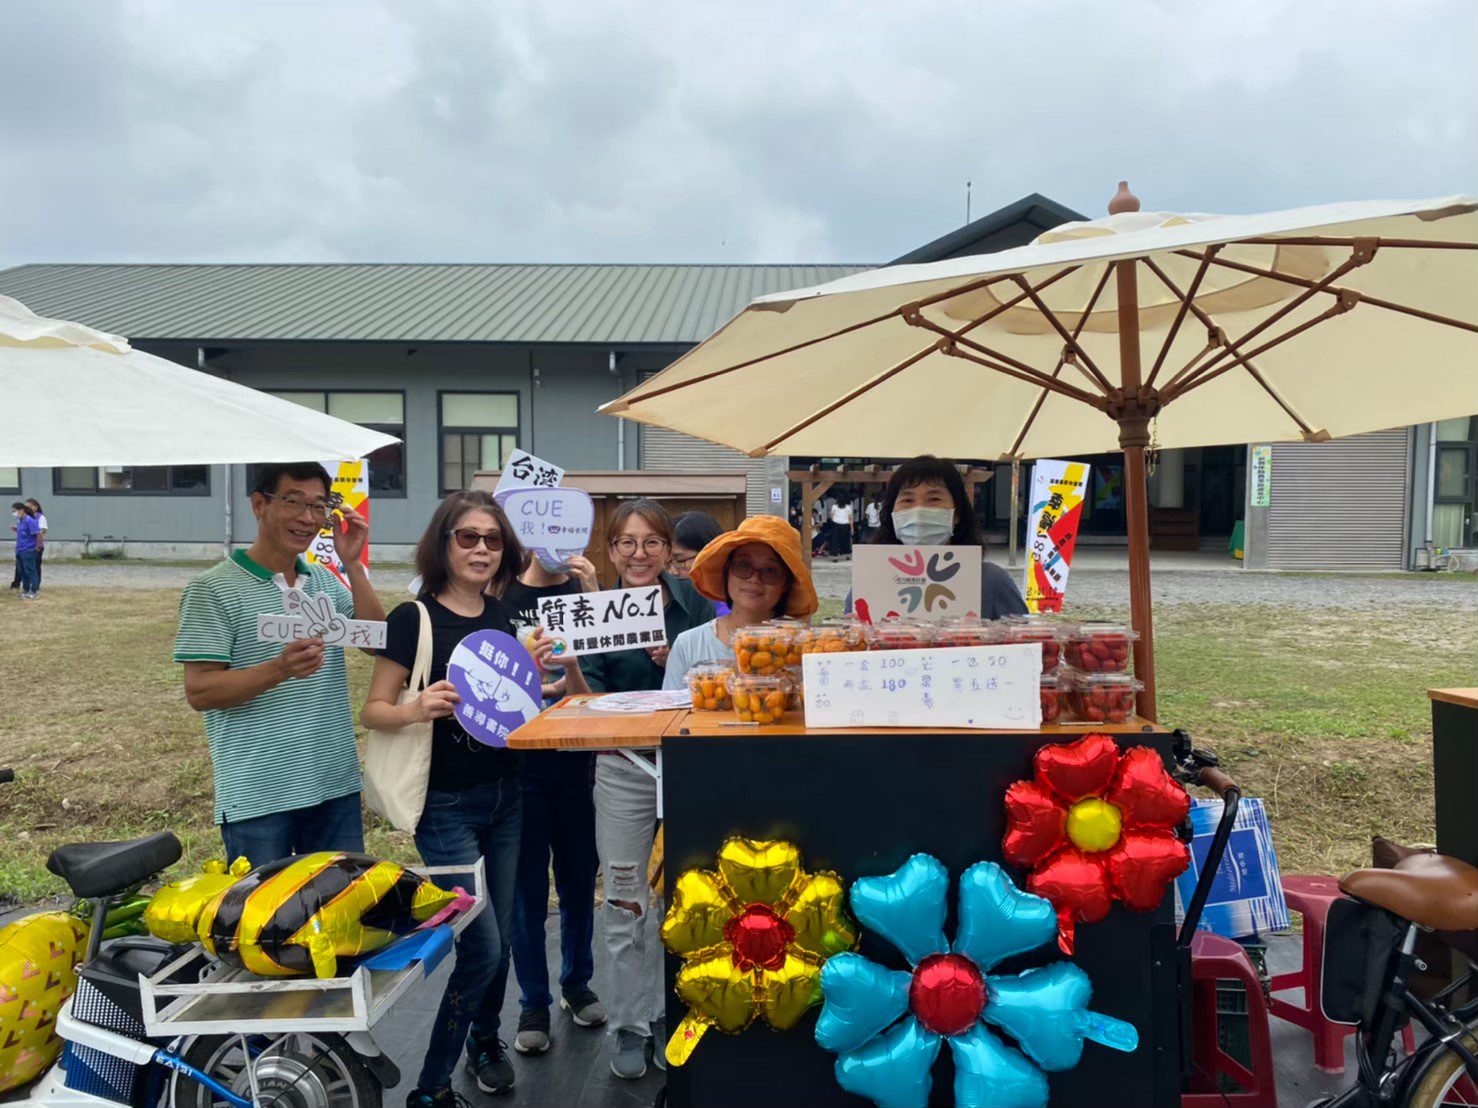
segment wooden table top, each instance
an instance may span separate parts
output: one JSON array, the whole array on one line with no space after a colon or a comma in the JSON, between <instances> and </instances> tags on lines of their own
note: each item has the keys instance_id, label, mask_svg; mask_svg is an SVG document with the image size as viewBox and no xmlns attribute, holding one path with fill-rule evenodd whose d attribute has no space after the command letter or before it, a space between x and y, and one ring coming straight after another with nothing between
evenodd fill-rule
<instances>
[{"instance_id":1,"label":"wooden table top","mask_svg":"<svg viewBox=\"0 0 1478 1108\"><path fill-rule=\"evenodd\" d=\"M1431 700L1445 702L1468 708L1478 709L1478 688L1455 688L1453 689L1434 689L1428 690L1428 695Z\"/></svg>"},{"instance_id":2,"label":"wooden table top","mask_svg":"<svg viewBox=\"0 0 1478 1108\"><path fill-rule=\"evenodd\" d=\"M634 748L657 747L665 736L732 737L751 734L801 736L854 736L876 732L989 736L1043 733L1071 738L1091 732L1122 734L1164 730L1137 715L1120 724L1070 723L1020 731L988 730L969 728L914 728L806 729L800 712L794 714L797 722L763 726L740 723L732 711L697 711L685 709L647 713L614 713L588 707L594 696L582 695L565 698L511 733L507 741L510 749L608 750L621 747Z\"/></svg>"}]
</instances>

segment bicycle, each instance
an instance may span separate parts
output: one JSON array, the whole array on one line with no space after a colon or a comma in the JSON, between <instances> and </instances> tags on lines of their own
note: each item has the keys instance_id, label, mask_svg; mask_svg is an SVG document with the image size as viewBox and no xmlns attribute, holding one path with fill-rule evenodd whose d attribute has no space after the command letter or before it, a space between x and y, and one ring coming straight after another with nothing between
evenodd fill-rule
<instances>
[{"instance_id":1,"label":"bicycle","mask_svg":"<svg viewBox=\"0 0 1478 1108\"><path fill-rule=\"evenodd\" d=\"M1420 931L1470 931L1478 929L1478 868L1442 855L1421 853L1404 859L1391 869L1359 869L1345 875L1339 885L1347 897L1333 905L1327 922L1320 1003L1329 1019L1359 1027L1354 1037L1358 1070L1354 1084L1342 1093L1314 1101L1308 1108L1437 1108L1442 1105L1478 1105L1478 968L1473 968L1425 1002L1407 988L1412 975L1430 968L1415 952ZM1234 823L1241 791L1209 751L1193 749L1189 735L1175 732L1176 777L1184 784L1206 786L1221 795L1225 806L1177 942L1183 954L1183 984L1189 983L1189 947ZM1409 1056L1393 1051L1398 1036L1413 1017L1429 1034ZM1451 1006L1451 999L1464 993L1474 998L1461 1005ZM1181 1056L1190 1062L1189 1044Z\"/></svg>"},{"instance_id":2,"label":"bicycle","mask_svg":"<svg viewBox=\"0 0 1478 1108\"><path fill-rule=\"evenodd\" d=\"M47 867L66 882L79 903L91 905L86 952L77 969L77 987L56 1018L56 1031L64 1044L61 1058L21 1091L15 1103L53 1108L381 1108L384 1090L400 1083L400 1069L377 1045L371 1030L401 996L432 973L459 933L485 906L483 866L416 868L424 876L473 873L476 896L473 906L454 921L407 937L360 961L349 975L330 979L260 978L210 960L198 944L175 946L149 936L130 936L103 942L113 902L143 886L183 856L181 844L171 831L129 841L65 845L52 852ZM0 769L0 783L14 779L9 770Z\"/></svg>"}]
</instances>

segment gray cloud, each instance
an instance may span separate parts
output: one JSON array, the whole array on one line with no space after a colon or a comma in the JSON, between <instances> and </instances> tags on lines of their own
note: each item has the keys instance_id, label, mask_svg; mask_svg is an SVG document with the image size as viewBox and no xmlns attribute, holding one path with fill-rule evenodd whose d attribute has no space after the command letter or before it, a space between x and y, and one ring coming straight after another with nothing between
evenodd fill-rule
<instances>
[{"instance_id":1,"label":"gray cloud","mask_svg":"<svg viewBox=\"0 0 1478 1108\"><path fill-rule=\"evenodd\" d=\"M7 0L0 49L0 194L6 212L0 262L247 260L882 261L959 224L964 180L974 179L976 214L1035 190L1095 215L1125 175L1150 208L1245 212L1333 200L1478 191L1477 7L1466 0L1295 0L1070 2L749 3L318 0L314 2Z\"/></svg>"}]
</instances>

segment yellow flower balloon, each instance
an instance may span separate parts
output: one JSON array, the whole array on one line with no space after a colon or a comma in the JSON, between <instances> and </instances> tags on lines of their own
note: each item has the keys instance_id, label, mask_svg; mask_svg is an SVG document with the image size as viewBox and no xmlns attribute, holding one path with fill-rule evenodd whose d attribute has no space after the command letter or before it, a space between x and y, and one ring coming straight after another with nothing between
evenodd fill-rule
<instances>
[{"instance_id":1,"label":"yellow flower balloon","mask_svg":"<svg viewBox=\"0 0 1478 1108\"><path fill-rule=\"evenodd\" d=\"M676 881L660 934L665 946L684 960L674 988L690 1010L666 1044L667 1061L676 1067L684 1064L710 1026L738 1034L760 1016L775 1029L791 1029L820 998L820 968L831 955L855 948L859 931L845 911L845 889L835 873L805 874L797 846L787 841L758 841L734 836L719 851L717 872L697 869L684 872Z\"/></svg>"}]
</instances>

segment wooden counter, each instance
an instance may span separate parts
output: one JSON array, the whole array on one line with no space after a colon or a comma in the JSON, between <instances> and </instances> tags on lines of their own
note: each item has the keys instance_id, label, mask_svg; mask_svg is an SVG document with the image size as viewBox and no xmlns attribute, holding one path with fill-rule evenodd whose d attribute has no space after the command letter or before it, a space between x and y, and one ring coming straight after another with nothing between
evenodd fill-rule
<instances>
[{"instance_id":1,"label":"wooden counter","mask_svg":"<svg viewBox=\"0 0 1478 1108\"><path fill-rule=\"evenodd\" d=\"M1472 709L1478 709L1478 688L1459 688L1457 689L1436 689L1428 690L1429 699L1435 702L1448 703Z\"/></svg>"},{"instance_id":2,"label":"wooden counter","mask_svg":"<svg viewBox=\"0 0 1478 1108\"><path fill-rule=\"evenodd\" d=\"M674 720L668 723L664 733L666 737L681 736L742 738L751 735L767 737L796 736L816 737L820 736L857 737L877 735L956 736L1033 735L1061 736L1067 740L1091 733L1129 734L1155 730L1154 725L1136 715L1123 724L1074 723L1019 730L971 728L864 727L807 729L802 721L803 713L795 712L795 722L766 725L745 724L738 721L732 711L697 711L687 709L679 712Z\"/></svg>"}]
</instances>

